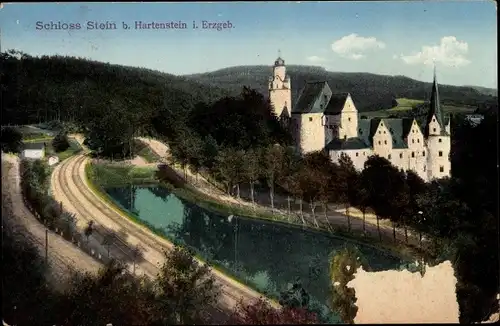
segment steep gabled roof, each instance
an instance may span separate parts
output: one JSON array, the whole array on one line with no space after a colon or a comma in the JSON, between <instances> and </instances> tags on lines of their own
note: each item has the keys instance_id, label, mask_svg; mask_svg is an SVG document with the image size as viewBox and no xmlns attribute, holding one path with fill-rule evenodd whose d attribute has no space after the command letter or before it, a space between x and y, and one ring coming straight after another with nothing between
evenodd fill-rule
<instances>
[{"instance_id":1,"label":"steep gabled roof","mask_svg":"<svg viewBox=\"0 0 500 326\"><path fill-rule=\"evenodd\" d=\"M324 112L326 114L333 115L340 114L346 102L347 98L349 95L349 93L342 93L338 94L332 94L332 95L326 108Z\"/></svg>"},{"instance_id":2,"label":"steep gabled roof","mask_svg":"<svg viewBox=\"0 0 500 326\"><path fill-rule=\"evenodd\" d=\"M424 130L424 134L426 137L429 136L429 125L433 117L435 116L438 123L441 128L441 132L445 134L445 127L447 123L445 120L443 111L440 104L439 94L437 81L436 76L436 70L434 66L434 76L431 95L429 112L428 113Z\"/></svg>"},{"instance_id":3,"label":"steep gabled roof","mask_svg":"<svg viewBox=\"0 0 500 326\"><path fill-rule=\"evenodd\" d=\"M405 139L411 129L411 124L413 120L411 119L383 119L383 123L384 122L391 135L393 143L393 148L398 149L407 148L407 144Z\"/></svg>"},{"instance_id":4,"label":"steep gabled roof","mask_svg":"<svg viewBox=\"0 0 500 326\"><path fill-rule=\"evenodd\" d=\"M335 139L333 140L325 146L326 151L327 150L349 150L366 149L370 148L370 145L365 142L364 139L357 137L359 138L350 138L346 140Z\"/></svg>"},{"instance_id":5,"label":"steep gabled roof","mask_svg":"<svg viewBox=\"0 0 500 326\"><path fill-rule=\"evenodd\" d=\"M410 131L413 121L411 118L395 119L371 118L373 119L360 119L358 122L358 137L345 140L335 140L329 143L326 149L335 150L358 149L369 148L373 148L373 138L381 122L383 122L391 134L394 149L400 149L407 148L406 138Z\"/></svg>"},{"instance_id":6,"label":"steep gabled roof","mask_svg":"<svg viewBox=\"0 0 500 326\"><path fill-rule=\"evenodd\" d=\"M307 82L302 90L296 103L292 109L292 113L300 114L301 113L312 113L313 106L317 99L320 95L322 91L327 84L326 81L317 81L315 82Z\"/></svg>"}]
</instances>

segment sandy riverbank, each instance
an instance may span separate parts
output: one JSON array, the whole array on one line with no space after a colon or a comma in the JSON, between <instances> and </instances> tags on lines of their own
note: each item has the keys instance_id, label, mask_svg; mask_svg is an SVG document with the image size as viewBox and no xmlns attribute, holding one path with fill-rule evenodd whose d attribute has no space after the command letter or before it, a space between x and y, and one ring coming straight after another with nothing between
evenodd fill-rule
<instances>
[{"instance_id":1,"label":"sandy riverbank","mask_svg":"<svg viewBox=\"0 0 500 326\"><path fill-rule=\"evenodd\" d=\"M356 324L373 323L459 323L459 307L456 296L456 286L457 280L454 275L454 271L451 262L447 261L433 267L425 266L425 273L423 278L419 272L413 273L406 270L400 271L367 272L361 269L357 271L354 279L348 285L356 290L357 305L359 309L354 321Z\"/></svg>"}]
</instances>

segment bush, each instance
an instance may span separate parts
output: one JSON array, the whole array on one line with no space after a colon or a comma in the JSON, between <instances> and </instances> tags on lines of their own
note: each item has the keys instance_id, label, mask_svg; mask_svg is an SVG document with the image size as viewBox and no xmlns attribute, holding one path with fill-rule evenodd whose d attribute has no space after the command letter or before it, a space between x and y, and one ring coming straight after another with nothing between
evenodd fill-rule
<instances>
[{"instance_id":1,"label":"bush","mask_svg":"<svg viewBox=\"0 0 500 326\"><path fill-rule=\"evenodd\" d=\"M14 128L10 127L5 127L1 129L0 140L1 146L1 150L8 153L20 153L22 146L22 133L18 130Z\"/></svg>"},{"instance_id":2,"label":"bush","mask_svg":"<svg viewBox=\"0 0 500 326\"><path fill-rule=\"evenodd\" d=\"M67 150L70 146L70 144L67 136L66 133L60 133L53 139L52 143L53 149L54 147L55 152L62 152Z\"/></svg>"}]
</instances>

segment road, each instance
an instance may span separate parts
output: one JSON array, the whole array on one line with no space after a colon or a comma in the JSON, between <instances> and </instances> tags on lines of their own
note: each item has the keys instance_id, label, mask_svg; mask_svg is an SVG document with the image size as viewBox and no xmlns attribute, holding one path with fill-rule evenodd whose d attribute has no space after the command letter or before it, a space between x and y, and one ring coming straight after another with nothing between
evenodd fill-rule
<instances>
[{"instance_id":1,"label":"road","mask_svg":"<svg viewBox=\"0 0 500 326\"><path fill-rule=\"evenodd\" d=\"M153 233L148 229L131 221L100 198L89 188L85 173L85 166L89 159L85 154L80 154L64 161L54 169L51 179L52 193L55 198L62 203L66 210L76 214L77 226L82 231L90 220L94 221L98 228L114 232L116 241L110 248L110 254L126 264L130 271L135 264L135 272L146 275L152 278L156 277L159 267L164 261L163 250L168 250L174 247L171 243ZM225 275L213 269L213 273L222 290L218 312L222 314L232 311L241 297L246 302L260 297L260 294L234 281ZM96 231L92 236L97 243L102 243L103 235ZM134 248L139 248L141 253L138 259L133 258L132 253ZM107 250L101 244L101 251Z\"/></svg>"},{"instance_id":2,"label":"road","mask_svg":"<svg viewBox=\"0 0 500 326\"><path fill-rule=\"evenodd\" d=\"M2 153L2 190L3 200L10 202L10 206L12 210L12 214L5 214L2 219L3 223L2 227L12 231L16 234L30 240L39 250L41 255L45 257L46 228L31 212L25 205L23 199L20 186L19 163L19 157ZM83 252L75 245L65 240L53 231L48 230L48 260L52 274L47 276L52 280L54 285L61 285L60 280L66 278L69 271L76 267L81 271L96 272L102 266L101 263Z\"/></svg>"},{"instance_id":3,"label":"road","mask_svg":"<svg viewBox=\"0 0 500 326\"><path fill-rule=\"evenodd\" d=\"M250 190L244 185L240 186L240 193L241 199L230 197L223 191L215 186L200 175L195 176L188 170L188 181L201 191L215 199L225 201L229 203L244 206L250 209L254 208L250 198ZM279 212L285 216L289 216L296 222L301 223L300 204L297 200L291 203L291 214L288 214L288 198L280 194L275 194L274 199L274 204L275 210L272 210L268 193L263 191L256 191L254 195L256 206L259 210L271 213ZM347 228L347 216L336 212L338 205L329 204L326 216L325 218L323 207L318 206L315 211L316 219L320 225L325 226L340 227ZM137 138L145 143L158 155L163 158L163 162L168 164L177 172L179 176L184 177L184 172L180 168L173 166L168 145L154 139L142 137ZM380 221L380 226L381 236L384 242L390 243L394 241L392 227L387 225L387 221ZM365 225L366 234L376 238L378 233L376 222L367 217ZM310 227L314 225L314 220L311 212L311 208L308 203L304 203L302 216ZM351 229L363 233L363 220L356 217L350 217ZM404 231L398 227L396 230L396 238L401 242L405 240ZM418 245L419 241L417 237L409 232L409 244Z\"/></svg>"}]
</instances>

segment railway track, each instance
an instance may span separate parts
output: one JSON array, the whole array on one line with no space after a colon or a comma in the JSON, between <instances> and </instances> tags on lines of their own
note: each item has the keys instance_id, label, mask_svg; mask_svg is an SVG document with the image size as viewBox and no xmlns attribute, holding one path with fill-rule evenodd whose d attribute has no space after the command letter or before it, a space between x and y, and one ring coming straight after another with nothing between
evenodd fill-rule
<instances>
[{"instance_id":1,"label":"railway track","mask_svg":"<svg viewBox=\"0 0 500 326\"><path fill-rule=\"evenodd\" d=\"M163 260L163 254L154 248L171 249L173 245L153 234L148 230L133 223L110 207L94 194L89 189L85 182L85 165L87 157L83 155L78 155L62 162L55 170L52 177L52 184L54 188L54 193L59 193L65 203L65 209L76 213L81 228L91 220L103 229L120 230L125 230L128 234L126 240L119 236L116 237L116 244L130 248L130 240L134 240L134 245L146 245L145 251L141 261L136 266L150 277L155 277ZM212 270L221 289L223 302L226 308L233 308L241 298L255 299L261 296L253 290L242 289L241 285L236 286L228 280L226 276L221 277L220 272ZM121 261L131 259L124 250L117 246L112 246L117 248L113 252L114 257ZM101 228L97 227L93 235L95 244L101 244L104 236L101 232ZM213 307L220 313L225 313L221 307ZM152 255L156 259L156 264L150 260ZM97 218L96 211L103 215Z\"/></svg>"}]
</instances>

